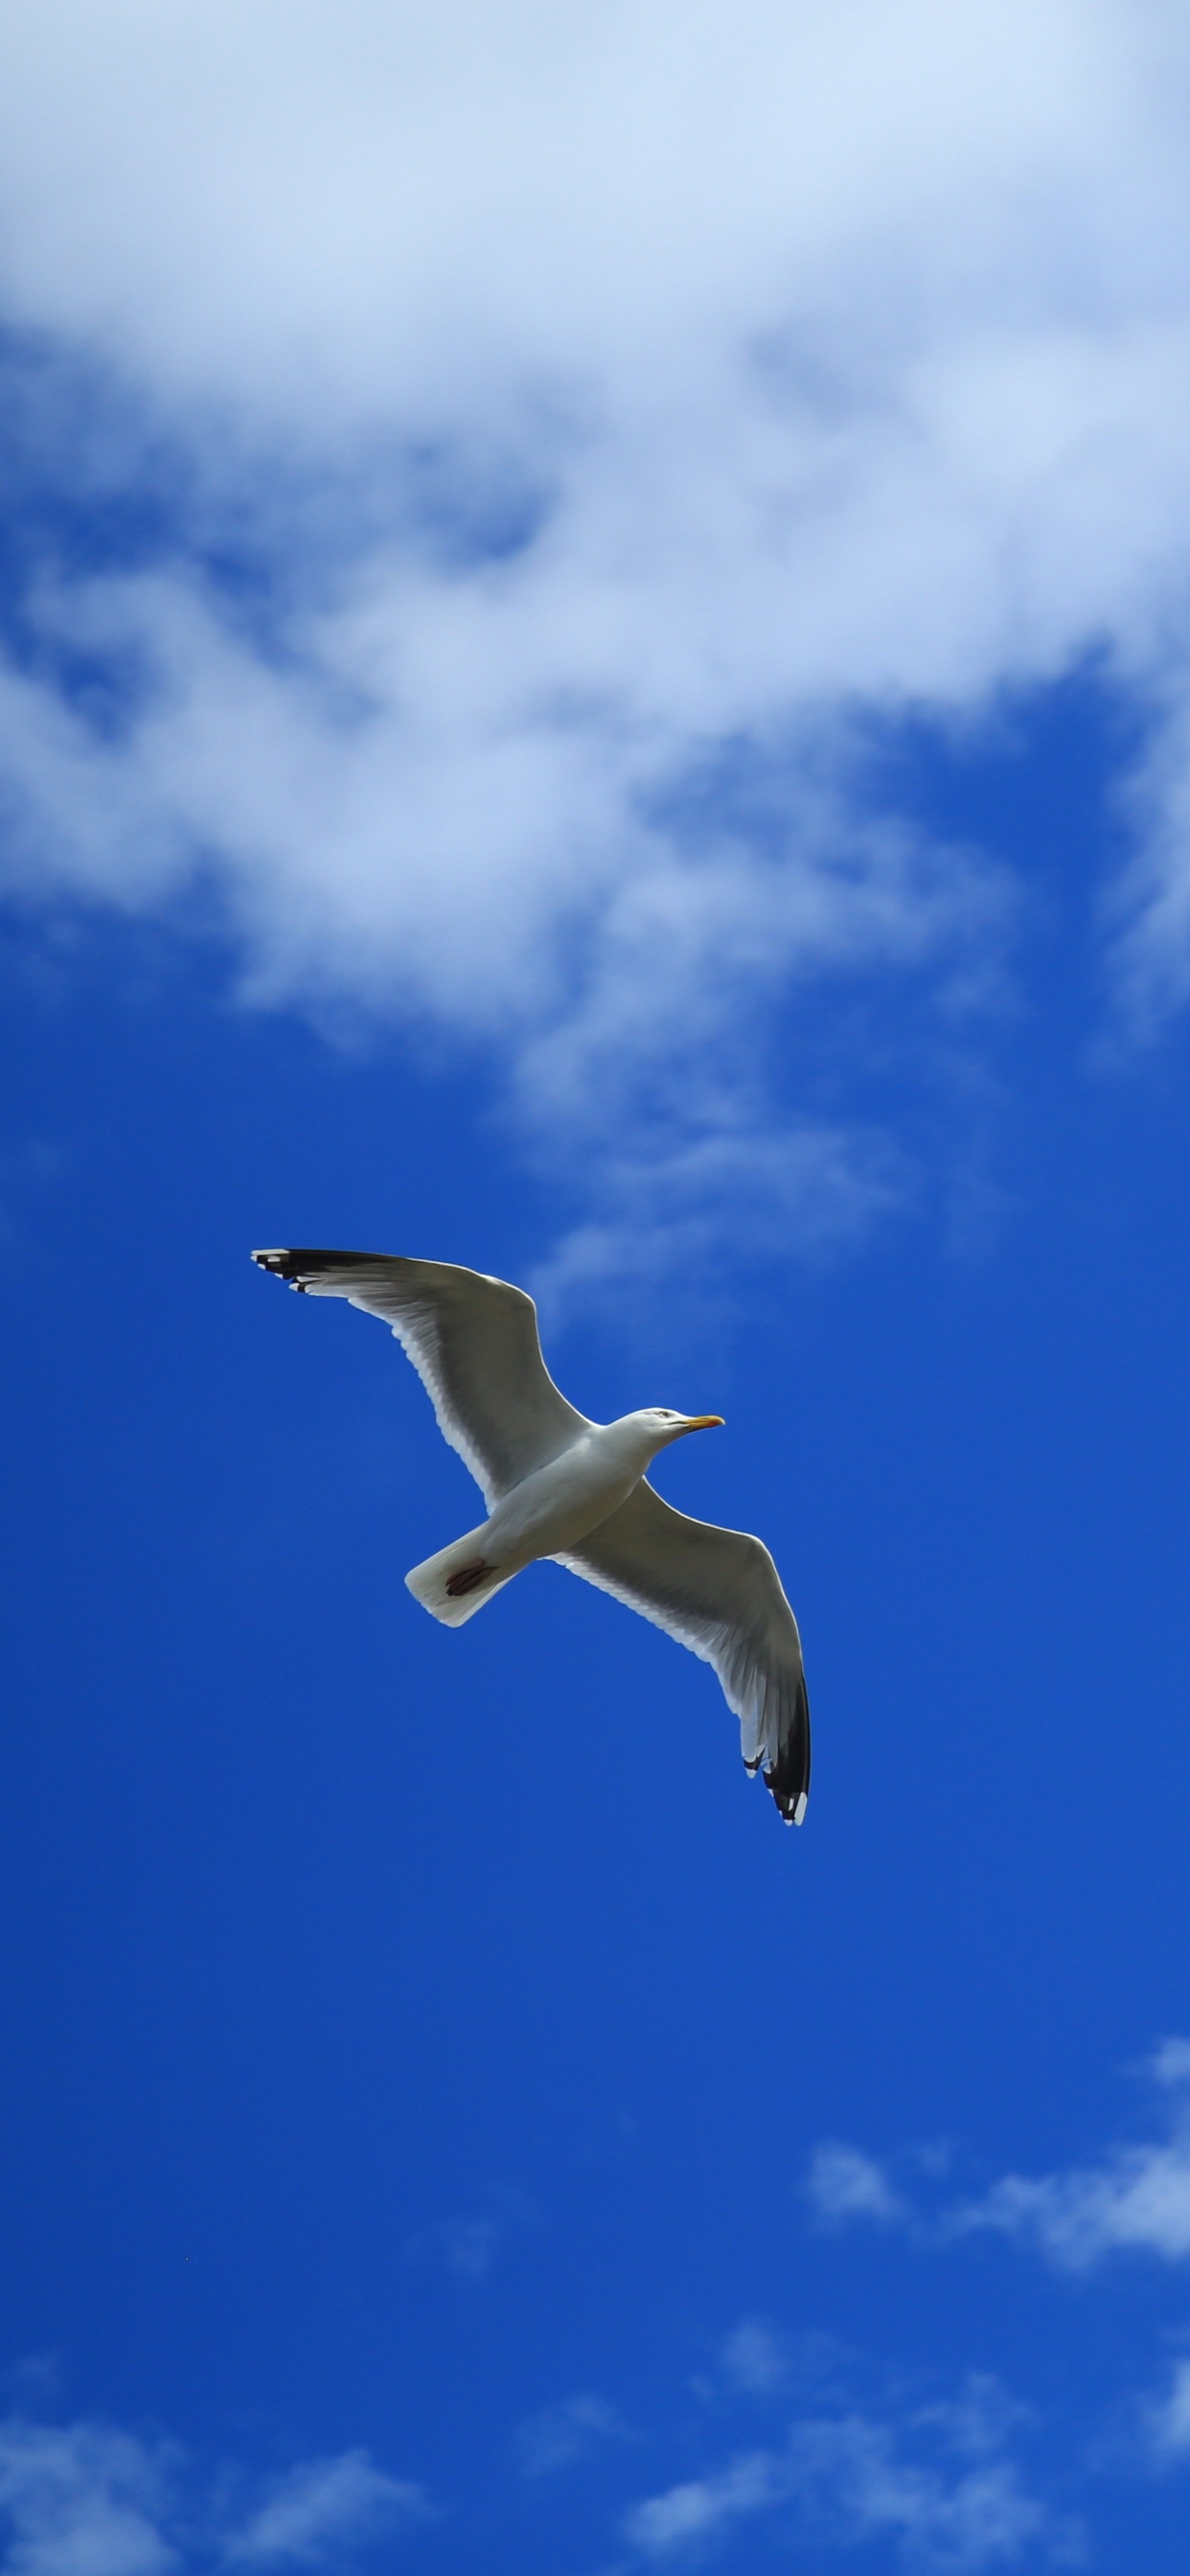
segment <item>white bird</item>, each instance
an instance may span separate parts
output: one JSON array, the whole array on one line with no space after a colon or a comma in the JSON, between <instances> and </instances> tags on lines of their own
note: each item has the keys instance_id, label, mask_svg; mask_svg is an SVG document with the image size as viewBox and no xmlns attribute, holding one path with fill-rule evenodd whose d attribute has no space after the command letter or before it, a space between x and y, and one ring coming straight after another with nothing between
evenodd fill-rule
<instances>
[{"instance_id":1,"label":"white bird","mask_svg":"<svg viewBox=\"0 0 1190 2576\"><path fill-rule=\"evenodd\" d=\"M428 1390L442 1434L465 1462L484 1494L488 1520L410 1571L405 1581L417 1600L448 1626L460 1626L530 1562L550 1557L634 1608L713 1666L740 1726L743 1761L762 1774L786 1823L802 1823L811 1775L809 1713L797 1624L768 1551L758 1539L686 1517L672 1509L645 1480L645 1471L659 1451L693 1430L720 1425L723 1418L648 1407L603 1427L576 1411L559 1392L543 1363L534 1300L515 1286L463 1267L409 1258L338 1251L258 1250L251 1258L303 1294L339 1296L389 1323Z\"/></svg>"}]
</instances>

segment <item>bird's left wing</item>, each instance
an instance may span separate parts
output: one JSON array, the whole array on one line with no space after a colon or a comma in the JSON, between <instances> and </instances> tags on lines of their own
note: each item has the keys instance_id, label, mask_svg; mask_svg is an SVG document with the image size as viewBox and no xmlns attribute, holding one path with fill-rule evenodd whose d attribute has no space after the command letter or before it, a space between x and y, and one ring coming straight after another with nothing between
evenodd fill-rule
<instances>
[{"instance_id":1,"label":"bird's left wing","mask_svg":"<svg viewBox=\"0 0 1190 2576\"><path fill-rule=\"evenodd\" d=\"M515 1286L459 1266L403 1257L339 1251L287 1250L254 1252L253 1260L306 1294L338 1296L387 1321L423 1380L445 1439L463 1458L490 1505L536 1467L559 1455L588 1424L555 1387L542 1358L534 1301Z\"/></svg>"},{"instance_id":2,"label":"bird's left wing","mask_svg":"<svg viewBox=\"0 0 1190 2576\"><path fill-rule=\"evenodd\" d=\"M702 1522L675 1511L643 1480L609 1518L558 1561L659 1625L715 1669L730 1707L740 1720L742 1758L751 1772L760 1769L786 1823L802 1822L811 1778L809 1710L797 1624L768 1551L757 1538Z\"/></svg>"}]
</instances>

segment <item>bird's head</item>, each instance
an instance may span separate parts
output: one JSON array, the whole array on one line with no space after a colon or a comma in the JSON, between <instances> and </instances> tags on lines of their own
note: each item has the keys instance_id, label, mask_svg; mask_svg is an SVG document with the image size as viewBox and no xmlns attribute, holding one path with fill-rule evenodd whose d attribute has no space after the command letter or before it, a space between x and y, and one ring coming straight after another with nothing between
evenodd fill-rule
<instances>
[{"instance_id":1,"label":"bird's head","mask_svg":"<svg viewBox=\"0 0 1190 2576\"><path fill-rule=\"evenodd\" d=\"M642 1436L648 1442L651 1454L655 1455L659 1450L688 1433L706 1428L723 1426L723 1417L712 1415L690 1416L662 1406L640 1410L629 1419L639 1428Z\"/></svg>"}]
</instances>

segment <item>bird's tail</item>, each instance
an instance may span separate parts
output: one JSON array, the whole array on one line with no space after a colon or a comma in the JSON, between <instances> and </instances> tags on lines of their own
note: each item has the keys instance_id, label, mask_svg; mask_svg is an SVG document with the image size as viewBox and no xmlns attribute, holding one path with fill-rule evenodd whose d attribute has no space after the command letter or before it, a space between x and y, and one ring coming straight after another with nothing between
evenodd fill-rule
<instances>
[{"instance_id":1,"label":"bird's tail","mask_svg":"<svg viewBox=\"0 0 1190 2576\"><path fill-rule=\"evenodd\" d=\"M435 1618L452 1627L462 1626L512 1578L512 1573L500 1574L484 1570L483 1544L488 1530L486 1524L469 1532L410 1571L404 1581L414 1596Z\"/></svg>"}]
</instances>

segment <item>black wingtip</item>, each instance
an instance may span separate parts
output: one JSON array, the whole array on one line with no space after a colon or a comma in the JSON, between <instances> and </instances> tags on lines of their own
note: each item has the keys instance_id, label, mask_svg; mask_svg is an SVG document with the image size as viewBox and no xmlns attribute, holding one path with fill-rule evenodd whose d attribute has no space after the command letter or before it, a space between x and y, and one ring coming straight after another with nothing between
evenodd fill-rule
<instances>
[{"instance_id":1,"label":"black wingtip","mask_svg":"<svg viewBox=\"0 0 1190 2576\"><path fill-rule=\"evenodd\" d=\"M803 1679L799 1692L794 1722L776 1765L762 1774L783 1821L788 1825L801 1825L806 1812L811 1772L811 1741L808 1696Z\"/></svg>"},{"instance_id":2,"label":"black wingtip","mask_svg":"<svg viewBox=\"0 0 1190 2576\"><path fill-rule=\"evenodd\" d=\"M254 1263L272 1275L280 1277L302 1293L306 1282L328 1272L371 1266L386 1256L337 1249L279 1248L253 1251L250 1257Z\"/></svg>"},{"instance_id":3,"label":"black wingtip","mask_svg":"<svg viewBox=\"0 0 1190 2576\"><path fill-rule=\"evenodd\" d=\"M298 1293L304 1293L303 1282L297 1272L310 1269L309 1258L285 1248L280 1249L254 1250L250 1256L253 1263L269 1273L287 1281Z\"/></svg>"},{"instance_id":4,"label":"black wingtip","mask_svg":"<svg viewBox=\"0 0 1190 2576\"><path fill-rule=\"evenodd\" d=\"M367 1251L319 1248L283 1248L254 1251L250 1257L254 1262L280 1276L291 1277L300 1272L304 1274L326 1269L344 1269L371 1265L392 1257Z\"/></svg>"}]
</instances>

